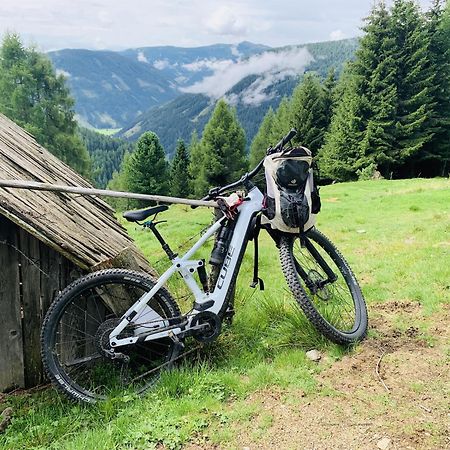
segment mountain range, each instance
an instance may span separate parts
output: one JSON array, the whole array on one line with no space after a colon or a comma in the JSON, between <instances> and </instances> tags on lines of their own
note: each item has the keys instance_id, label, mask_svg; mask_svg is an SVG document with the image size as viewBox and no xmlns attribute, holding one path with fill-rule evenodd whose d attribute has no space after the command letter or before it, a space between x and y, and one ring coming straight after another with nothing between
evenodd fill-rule
<instances>
[{"instance_id":1,"label":"mountain range","mask_svg":"<svg viewBox=\"0 0 450 450\"><path fill-rule=\"evenodd\" d=\"M324 77L332 66L339 74L345 62L351 60L358 45L358 39L342 40L276 48L245 42L235 45L222 44L193 48L185 48L168 46L135 48L119 52L65 49L48 54L58 72L65 75L76 102L75 110L80 124L92 128L121 128L119 135L131 140L137 139L142 132L149 130L157 133L169 156L173 153L177 138L188 140L194 128L200 135L218 99L223 97L236 108L238 117L246 132L248 145L256 132L261 121L269 107L276 108L284 95L289 97L304 71L315 71Z\"/></svg>"},{"instance_id":2,"label":"mountain range","mask_svg":"<svg viewBox=\"0 0 450 450\"><path fill-rule=\"evenodd\" d=\"M247 57L264 50L269 47L246 42L236 45L219 44L195 48L186 48L167 46L130 49L121 52L78 49L65 49L47 53L57 71L65 76L76 102L77 119L82 125L97 128L121 128L152 107L173 99L180 94L179 88L190 85L213 73L215 67L223 61L236 62L238 58Z\"/></svg>"}]
</instances>

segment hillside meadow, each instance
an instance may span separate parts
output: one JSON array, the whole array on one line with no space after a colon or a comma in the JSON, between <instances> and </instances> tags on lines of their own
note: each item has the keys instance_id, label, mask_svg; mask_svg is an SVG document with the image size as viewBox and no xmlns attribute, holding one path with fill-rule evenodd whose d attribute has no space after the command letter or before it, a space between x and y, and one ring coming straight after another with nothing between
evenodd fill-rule
<instances>
[{"instance_id":1,"label":"hillside meadow","mask_svg":"<svg viewBox=\"0 0 450 450\"><path fill-rule=\"evenodd\" d=\"M252 243L248 248L238 281L235 320L231 326L226 326L218 341L203 348L183 361L179 368L163 375L157 386L141 399L115 398L92 408L73 404L48 387L0 396L0 411L10 405L14 410L13 422L0 437L0 449L56 449L243 448L375 448L378 442L387 438L389 448L445 448L446 442L448 354L449 280L450 183L448 179L416 179L396 181L379 180L331 185L321 188L322 206L318 226L338 247L349 262L361 284L369 309L369 337L354 349L344 349L328 342L314 331L292 302L281 272L277 251L269 237L261 232L260 274L267 288L263 292L249 288L252 277ZM158 217L166 221L158 229L174 247L188 248L194 241L189 239L200 232L211 221L211 210L174 206ZM128 230L159 272L167 265L154 237L136 226L126 224ZM190 304L178 279L168 285L185 309ZM308 360L304 352L313 348L320 350L323 357L318 364ZM209 242L201 256L207 257L212 248Z\"/></svg>"}]
</instances>

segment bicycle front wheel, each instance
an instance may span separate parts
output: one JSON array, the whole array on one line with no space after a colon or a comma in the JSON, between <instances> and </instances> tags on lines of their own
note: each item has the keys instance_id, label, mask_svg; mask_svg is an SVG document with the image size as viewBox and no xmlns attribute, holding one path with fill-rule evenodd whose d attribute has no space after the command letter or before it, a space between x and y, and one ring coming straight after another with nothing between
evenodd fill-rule
<instances>
[{"instance_id":1,"label":"bicycle front wheel","mask_svg":"<svg viewBox=\"0 0 450 450\"><path fill-rule=\"evenodd\" d=\"M161 366L167 367L176 356L176 348L173 341L167 338L116 348L121 357L113 359L109 342L109 336L129 307L151 290L155 283L149 276L141 273L120 269L109 269L90 274L77 280L66 288L53 302L44 320L41 335L41 348L43 363L49 378L57 388L73 399L93 403L113 396L125 394L141 394L153 384L158 377ZM146 332L181 315L179 308L167 290L162 287L148 303L144 310L120 334L120 338L135 336Z\"/></svg>"},{"instance_id":2,"label":"bicycle front wheel","mask_svg":"<svg viewBox=\"0 0 450 450\"><path fill-rule=\"evenodd\" d=\"M367 333L368 319L366 305L361 290L353 273L348 264L338 250L325 235L313 228L307 232L305 236L301 238L297 235L284 235L280 241L280 256L282 269L290 290L307 317L319 332L334 342L340 344L348 345L363 339Z\"/></svg>"}]
</instances>

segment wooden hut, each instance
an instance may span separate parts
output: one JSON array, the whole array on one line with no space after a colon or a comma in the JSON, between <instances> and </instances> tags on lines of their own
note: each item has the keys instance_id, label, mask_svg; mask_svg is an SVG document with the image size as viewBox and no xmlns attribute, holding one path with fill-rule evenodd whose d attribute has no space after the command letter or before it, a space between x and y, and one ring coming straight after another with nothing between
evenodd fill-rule
<instances>
[{"instance_id":1,"label":"wooden hut","mask_svg":"<svg viewBox=\"0 0 450 450\"><path fill-rule=\"evenodd\" d=\"M100 268L122 266L150 270L146 261L124 229L116 219L110 206L98 197L8 188L0 188L0 314L1 318L0 335L0 392L19 387L30 387L41 383L43 379L39 341L41 323L47 309L56 294L68 284L82 274ZM32 136L0 113L0 179L17 179L91 188L89 183L69 167L38 144Z\"/></svg>"}]
</instances>

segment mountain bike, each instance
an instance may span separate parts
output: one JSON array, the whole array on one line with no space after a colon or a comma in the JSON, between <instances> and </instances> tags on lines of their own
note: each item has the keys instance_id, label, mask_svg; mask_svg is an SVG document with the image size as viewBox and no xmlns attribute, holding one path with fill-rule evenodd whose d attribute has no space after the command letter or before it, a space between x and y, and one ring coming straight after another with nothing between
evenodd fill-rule
<instances>
[{"instance_id":1,"label":"mountain bike","mask_svg":"<svg viewBox=\"0 0 450 450\"><path fill-rule=\"evenodd\" d=\"M160 205L142 210L125 212L123 217L152 231L172 264L157 280L144 273L122 269L107 269L92 273L77 280L62 291L49 308L42 327L41 340L43 363L49 377L56 387L73 399L90 403L124 393L141 394L154 384L163 370L171 368L175 362L190 352L185 350L186 339L191 337L202 343L213 341L220 335L223 321L232 318L234 288L248 241L255 238L260 225L259 218L263 210L264 195L252 180L263 166L263 159L253 170L229 185L212 189L203 200L216 200L221 212L218 218L182 257L174 252L158 230L156 216L168 209L168 205ZM300 234L281 233L266 227L279 250L282 270L294 299L317 330L334 342L346 345L354 343L364 338L367 328L367 310L361 290L348 264L330 240L315 228ZM194 297L193 307L183 315L178 304L165 286L168 280L178 273ZM195 253L212 237L216 238L209 262L212 268L208 277L205 259L195 259ZM282 150L294 136L289 132L272 150ZM243 192L233 192L238 187L244 188ZM229 197L222 196L232 191Z\"/></svg>"}]
</instances>

